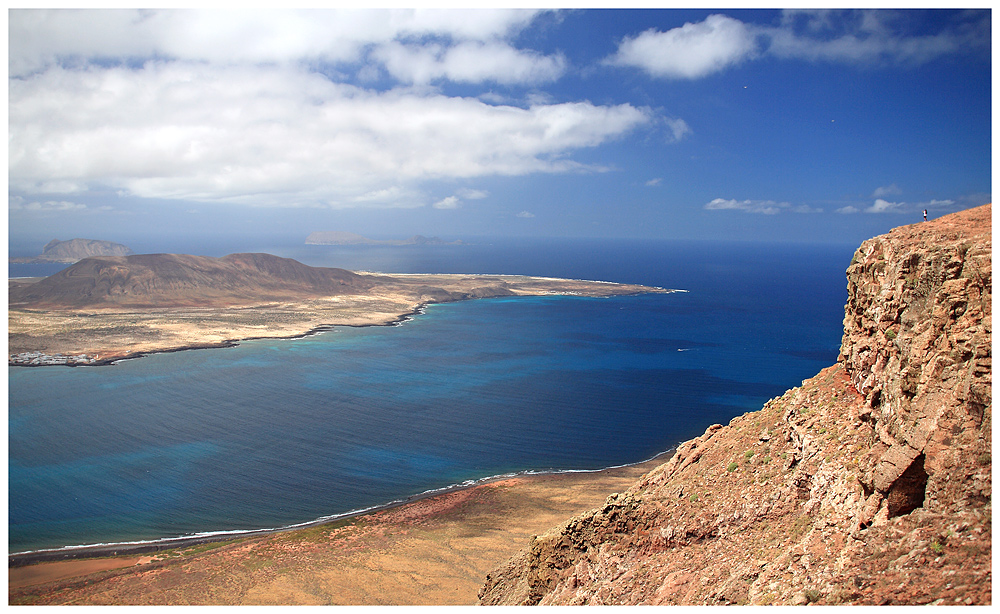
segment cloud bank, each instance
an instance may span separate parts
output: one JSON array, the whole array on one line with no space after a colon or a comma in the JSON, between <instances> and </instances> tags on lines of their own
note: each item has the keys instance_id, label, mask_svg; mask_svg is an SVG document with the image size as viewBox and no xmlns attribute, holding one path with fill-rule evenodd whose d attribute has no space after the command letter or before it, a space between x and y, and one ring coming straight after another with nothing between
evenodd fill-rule
<instances>
[{"instance_id":1,"label":"cloud bank","mask_svg":"<svg viewBox=\"0 0 1000 614\"><path fill-rule=\"evenodd\" d=\"M511 106L446 95L426 85L439 80L467 83L533 84L558 79L566 67L564 58L513 47L509 40L538 15L532 11L52 11L16 10L10 14L9 183L11 190L37 194L75 194L98 188L146 198L231 202L268 206L413 207L435 202L438 208L458 207L459 200L429 198L422 187L429 181L605 170L600 164L582 164L571 159L574 151L598 146L654 121L653 111L628 104L597 105L584 101ZM352 83L347 73L372 75L372 70L388 73L395 83L377 90ZM672 133L684 135L685 125L673 122Z\"/></svg>"},{"instance_id":2,"label":"cloud bank","mask_svg":"<svg viewBox=\"0 0 1000 614\"><path fill-rule=\"evenodd\" d=\"M135 197L270 206L365 208L430 206L449 210L487 195L473 191L429 194L427 186L490 177L608 170L597 155L584 164L573 157L648 127L666 128L665 141L673 144L694 134L685 119L659 116L644 106L557 99L535 88L557 82L574 69L561 52L544 53L526 46L524 32L547 12L528 10L14 10L9 11L8 175L10 190L39 211L52 211L91 190L104 190ZM623 39L604 66L640 69L658 79L701 79L763 58L817 62L918 64L945 55L990 47L989 11L955 15L937 33L913 35L892 11L785 11L778 23L761 26L720 14L664 31L651 29ZM715 199L704 207L767 214L814 209L777 202ZM877 189L870 211L891 211L895 185Z\"/></svg>"}]
</instances>

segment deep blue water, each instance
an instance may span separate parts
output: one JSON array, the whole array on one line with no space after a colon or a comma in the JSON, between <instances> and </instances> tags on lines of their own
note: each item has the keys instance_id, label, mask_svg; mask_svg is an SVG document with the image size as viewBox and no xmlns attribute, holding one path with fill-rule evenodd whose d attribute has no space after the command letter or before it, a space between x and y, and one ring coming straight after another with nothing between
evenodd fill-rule
<instances>
[{"instance_id":1,"label":"deep blue water","mask_svg":"<svg viewBox=\"0 0 1000 614\"><path fill-rule=\"evenodd\" d=\"M399 327L338 328L306 339L246 342L235 348L161 354L98 368L9 368L9 547L11 552L84 544L156 539L196 533L286 526L377 505L429 490L490 476L521 471L592 469L641 461L760 405L834 362L839 347L851 247L527 240L459 247L347 248L315 246L261 248L312 264L394 272L474 272L530 274L652 284L689 292L605 299L542 297L481 300L434 306Z\"/></svg>"}]
</instances>

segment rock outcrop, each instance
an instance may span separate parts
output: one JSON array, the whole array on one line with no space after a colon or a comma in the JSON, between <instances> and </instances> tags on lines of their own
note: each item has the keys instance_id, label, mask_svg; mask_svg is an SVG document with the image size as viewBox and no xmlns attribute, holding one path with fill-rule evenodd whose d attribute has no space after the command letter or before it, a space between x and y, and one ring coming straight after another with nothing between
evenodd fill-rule
<instances>
[{"instance_id":1,"label":"rock outcrop","mask_svg":"<svg viewBox=\"0 0 1000 614\"><path fill-rule=\"evenodd\" d=\"M489 575L480 595L482 604L989 604L991 595L991 205L898 229L861 244L847 270L849 293L839 362L756 411L733 419L728 426L712 425L702 436L680 445L670 461L647 474L626 492L609 497L604 507L573 518L531 541L528 548Z\"/></svg>"}]
</instances>

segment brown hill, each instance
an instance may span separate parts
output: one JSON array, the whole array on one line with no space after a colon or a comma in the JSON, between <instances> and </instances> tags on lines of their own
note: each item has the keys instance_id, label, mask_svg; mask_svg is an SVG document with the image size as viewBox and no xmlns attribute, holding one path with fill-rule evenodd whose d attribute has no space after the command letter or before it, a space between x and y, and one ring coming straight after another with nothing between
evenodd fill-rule
<instances>
[{"instance_id":1,"label":"brown hill","mask_svg":"<svg viewBox=\"0 0 1000 614\"><path fill-rule=\"evenodd\" d=\"M600 508L575 517L530 541L528 548L491 573L479 595L483 604L759 604L989 604L991 600L991 426L991 205L900 228L862 243L849 267L844 333L839 361L758 410L733 419L728 426L713 425L700 437L679 445L673 458Z\"/></svg>"},{"instance_id":2,"label":"brown hill","mask_svg":"<svg viewBox=\"0 0 1000 614\"><path fill-rule=\"evenodd\" d=\"M220 258L172 254L149 254L117 257L97 257L87 258L37 283L10 289L9 302L10 307L32 307L39 308L220 306L363 292L372 285L369 279L343 269L311 267L293 260L266 254L233 254Z\"/></svg>"},{"instance_id":3,"label":"brown hill","mask_svg":"<svg viewBox=\"0 0 1000 614\"><path fill-rule=\"evenodd\" d=\"M125 256L133 254L132 250L124 245L108 241L76 238L68 241L53 240L44 246L42 254L31 258L12 258L9 262L18 263L74 263L87 257L102 256Z\"/></svg>"}]
</instances>

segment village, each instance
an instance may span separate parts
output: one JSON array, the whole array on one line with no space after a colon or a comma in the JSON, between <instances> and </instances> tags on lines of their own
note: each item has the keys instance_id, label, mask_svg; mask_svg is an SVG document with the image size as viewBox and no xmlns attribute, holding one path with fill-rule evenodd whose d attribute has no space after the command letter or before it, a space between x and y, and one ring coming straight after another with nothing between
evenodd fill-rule
<instances>
[{"instance_id":1,"label":"village","mask_svg":"<svg viewBox=\"0 0 1000 614\"><path fill-rule=\"evenodd\" d=\"M93 364L99 360L99 356L91 357L85 354L69 356L61 354L50 355L39 352L26 352L9 356L9 365L32 366L67 365L72 366Z\"/></svg>"}]
</instances>

